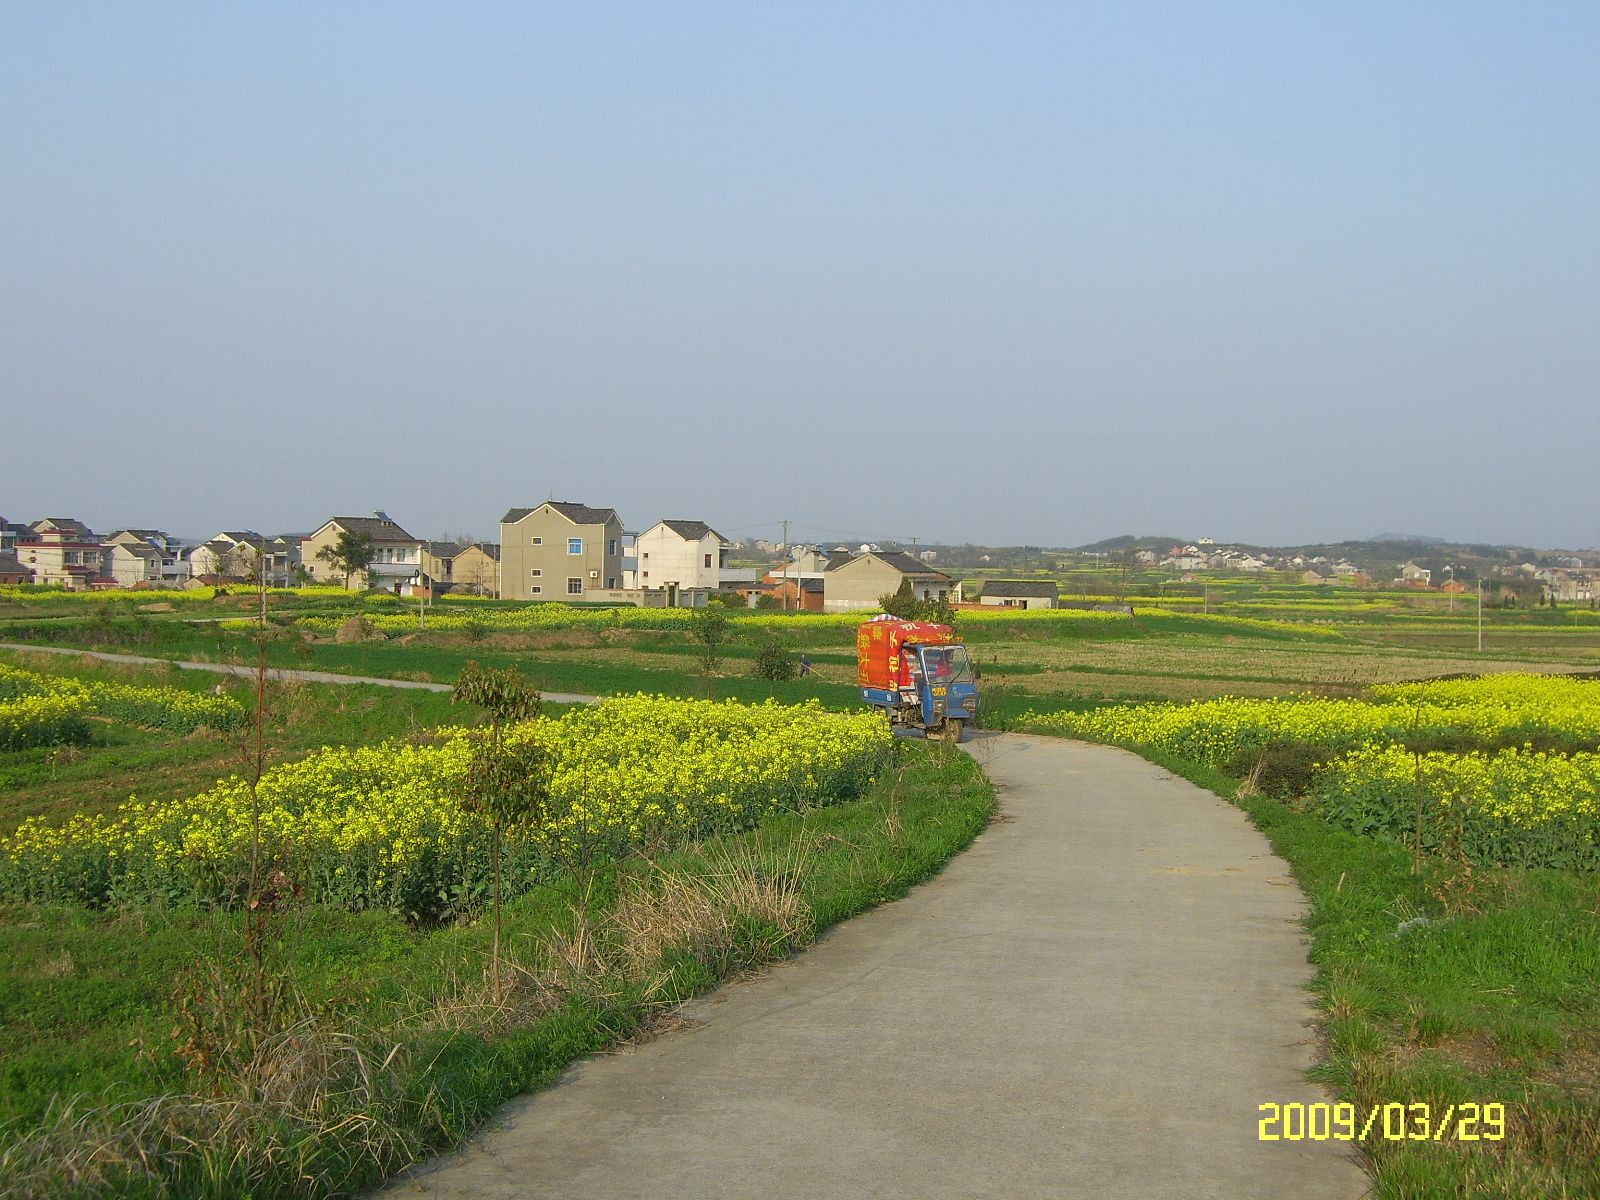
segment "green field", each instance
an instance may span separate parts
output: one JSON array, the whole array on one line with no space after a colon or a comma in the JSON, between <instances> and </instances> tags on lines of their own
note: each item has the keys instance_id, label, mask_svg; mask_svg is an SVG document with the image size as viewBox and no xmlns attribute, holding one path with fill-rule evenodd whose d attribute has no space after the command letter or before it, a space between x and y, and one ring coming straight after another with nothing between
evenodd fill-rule
<instances>
[{"instance_id":1,"label":"green field","mask_svg":"<svg viewBox=\"0 0 1600 1200\"><path fill-rule=\"evenodd\" d=\"M1238 801L1290 862L1312 902L1310 929L1326 1051L1317 1076L1351 1102L1501 1100L1511 1106L1515 1139L1489 1146L1368 1145L1383 1197L1585 1195L1600 1189L1591 1165L1600 1145L1595 1059L1600 1047L1600 897L1593 872L1463 864L1431 842L1419 872L1404 846L1329 824L1294 782L1315 754L1277 745L1265 774L1243 757L1218 766L1130 738L1122 742ZM987 724L1121 710L1129 704L1285 697L1362 698L1377 684L1509 672L1600 673L1600 622L1587 610L1486 609L1480 653L1477 608L1436 594L1319 588L1263 581L1134 599L1134 615L959 613L956 621L981 669ZM589 610L530 628L525 606L484 601L435 604L422 618L390 597L319 593L269 596L266 655L273 666L451 683L469 661L517 668L546 691L801 703L858 712L853 646L856 618L734 613L715 667L679 619ZM181 1093L194 1082L168 1037L182 1003L172 981L238 936L238 915L159 905L107 912L11 903L0 914L0 939L14 968L0 980L7 1043L0 1045L0 1112L11 1117L13 1139L46 1119L53 1096L140 1100ZM420 930L388 914L338 912L311 904L296 911L284 962L304 1013L334 1013L391 1041L417 1023L436 1039L442 1012L481 978L482 922ZM35 815L53 823L112 810L125 799L178 800L248 763L248 728L181 735L98 720L88 744L0 753L0 834ZM363 1179L462 1132L520 1085L649 1018L631 983L621 1009L589 1003L547 1014L515 1036L481 1019L437 1086L449 1102L401 1138L344 1158L313 1138L304 1144L328 1179ZM0 641L248 665L257 653L250 596L102 599L11 593L0 596ZM324 745L429 744L445 728L484 720L440 693L286 683L268 688L268 763L297 762ZM923 875L980 828L987 802L972 777L916 749L907 779L936 825L919 831L914 854L896 842L840 860L821 853L806 895L817 927ZM0 661L32 670L210 692L218 677L169 667L114 667L85 658L0 651ZM869 798L807 816L807 828L850 840L881 828L898 806L881 788ZM741 943L672 976L666 995L687 994L726 970L810 936L770 931L765 950ZM510 920L547 948L574 910L574 897L557 889L517 900ZM813 660L813 677L776 682L754 677L755 655L770 643ZM581 909L599 922L633 870L626 862ZM22 1140L32 1164L60 1149L71 1123L53 1116L55 1142ZM373 621L363 640L340 640L338 628L355 616ZM254 698L246 680L220 683L248 709ZM1396 929L1421 917L1420 937L1396 936ZM769 836L792 840L796 831L779 820ZM1581 738L1557 751L1589 753Z\"/></svg>"}]
</instances>

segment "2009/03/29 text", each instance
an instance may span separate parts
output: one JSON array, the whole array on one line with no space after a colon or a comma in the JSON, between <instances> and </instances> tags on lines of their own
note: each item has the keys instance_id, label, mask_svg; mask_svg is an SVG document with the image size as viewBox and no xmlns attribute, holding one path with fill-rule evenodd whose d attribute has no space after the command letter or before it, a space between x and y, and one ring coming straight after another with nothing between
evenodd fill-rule
<instances>
[{"instance_id":1,"label":"2009/03/29 text","mask_svg":"<svg viewBox=\"0 0 1600 1200\"><path fill-rule=\"evenodd\" d=\"M1427 1103L1388 1103L1361 1110L1351 1103L1267 1103L1259 1104L1258 1141L1364 1141L1370 1138L1391 1141L1496 1141L1504 1139L1507 1126L1504 1103L1472 1103L1452 1104L1439 1111Z\"/></svg>"}]
</instances>

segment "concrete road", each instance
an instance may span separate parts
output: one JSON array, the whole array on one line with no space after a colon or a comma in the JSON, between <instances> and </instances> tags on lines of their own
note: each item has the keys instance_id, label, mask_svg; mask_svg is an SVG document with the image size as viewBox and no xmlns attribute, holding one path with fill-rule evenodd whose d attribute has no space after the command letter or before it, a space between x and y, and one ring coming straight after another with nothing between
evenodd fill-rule
<instances>
[{"instance_id":1,"label":"concrete road","mask_svg":"<svg viewBox=\"0 0 1600 1200\"><path fill-rule=\"evenodd\" d=\"M555 1088L514 1102L477 1141L390 1184L384 1198L799 1198L1258 1197L1357 1200L1369 1183L1347 1146L1257 1141L1259 1103L1328 1100L1301 1076L1313 1055L1299 888L1239 810L1128 753L1052 739L1007 735L971 744L1001 791L1002 819L939 877L904 899L844 924L809 952L755 980L736 983L683 1010L693 1028L575 1066Z\"/></svg>"},{"instance_id":2,"label":"concrete road","mask_svg":"<svg viewBox=\"0 0 1600 1200\"><path fill-rule=\"evenodd\" d=\"M0 643L0 650L44 653L93 658L109 662L139 665L174 665L182 669L204 671L227 675L253 677L256 670L254 666L170 659L29 644ZM293 679L308 682L338 684L362 684L404 689L451 692L452 684L349 675L322 671L282 668L268 668L267 677L273 680ZM591 695L543 692L542 698L552 703L595 703L599 698Z\"/></svg>"}]
</instances>

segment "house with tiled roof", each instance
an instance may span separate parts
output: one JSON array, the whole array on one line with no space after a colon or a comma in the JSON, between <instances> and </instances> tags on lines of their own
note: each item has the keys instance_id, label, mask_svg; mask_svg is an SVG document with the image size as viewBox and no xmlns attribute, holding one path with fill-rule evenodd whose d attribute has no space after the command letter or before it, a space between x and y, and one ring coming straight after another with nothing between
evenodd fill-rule
<instances>
[{"instance_id":1,"label":"house with tiled roof","mask_svg":"<svg viewBox=\"0 0 1600 1200\"><path fill-rule=\"evenodd\" d=\"M464 548L458 543L440 540L426 540L421 545L421 577L420 582L435 589L446 588L454 585L454 563Z\"/></svg>"},{"instance_id":2,"label":"house with tiled roof","mask_svg":"<svg viewBox=\"0 0 1600 1200\"><path fill-rule=\"evenodd\" d=\"M454 558L452 565L453 582L457 590L480 596L498 596L500 591L500 544L491 542L476 542L462 549Z\"/></svg>"},{"instance_id":3,"label":"house with tiled roof","mask_svg":"<svg viewBox=\"0 0 1600 1200\"><path fill-rule=\"evenodd\" d=\"M86 524L71 518L46 518L29 526L34 539L17 545L17 559L32 572L35 584L63 587L74 590L110 586L111 581L105 574L105 549Z\"/></svg>"},{"instance_id":4,"label":"house with tiled roof","mask_svg":"<svg viewBox=\"0 0 1600 1200\"><path fill-rule=\"evenodd\" d=\"M532 507L509 509L500 521L500 595L504 599L582 601L590 592L615 590L623 586L622 548L623 526L619 515L612 508L595 508L577 502L552 500Z\"/></svg>"},{"instance_id":5,"label":"house with tiled roof","mask_svg":"<svg viewBox=\"0 0 1600 1200\"><path fill-rule=\"evenodd\" d=\"M289 586L297 582L302 552L302 539L299 535L268 537L252 530L234 530L219 532L188 552L189 576L201 582L222 583L255 579L259 573L264 573L269 586Z\"/></svg>"},{"instance_id":6,"label":"house with tiled roof","mask_svg":"<svg viewBox=\"0 0 1600 1200\"><path fill-rule=\"evenodd\" d=\"M881 597L897 592L904 582L909 582L914 596L921 600L959 600L959 588L955 579L905 552L870 551L831 559L824 575L823 611L832 612L877 609Z\"/></svg>"},{"instance_id":7,"label":"house with tiled roof","mask_svg":"<svg viewBox=\"0 0 1600 1200\"><path fill-rule=\"evenodd\" d=\"M164 546L157 544L156 539L166 540L166 535L156 530L122 529L103 538L106 549L106 573L121 587L162 585L163 581Z\"/></svg>"},{"instance_id":8,"label":"house with tiled roof","mask_svg":"<svg viewBox=\"0 0 1600 1200\"><path fill-rule=\"evenodd\" d=\"M333 517L300 541L300 563L313 583L336 584L354 589L382 589L398 591L402 586L417 583L421 577L423 542L410 534L384 512L378 509L370 517ZM372 547L373 557L367 569L349 576L320 556L336 547L341 533L365 537Z\"/></svg>"},{"instance_id":9,"label":"house with tiled roof","mask_svg":"<svg viewBox=\"0 0 1600 1200\"><path fill-rule=\"evenodd\" d=\"M25 543L37 540L37 536L30 526L7 521L4 517L0 517L0 553L14 553L19 543Z\"/></svg>"},{"instance_id":10,"label":"house with tiled roof","mask_svg":"<svg viewBox=\"0 0 1600 1200\"><path fill-rule=\"evenodd\" d=\"M635 538L634 548L637 565L637 587L648 589L666 589L672 592L700 589L714 592L721 589L732 544L705 522L681 519L660 520Z\"/></svg>"},{"instance_id":11,"label":"house with tiled roof","mask_svg":"<svg viewBox=\"0 0 1600 1200\"><path fill-rule=\"evenodd\" d=\"M979 601L982 605L1028 609L1057 607L1059 599L1059 587L1053 580L987 580L983 582Z\"/></svg>"},{"instance_id":12,"label":"house with tiled roof","mask_svg":"<svg viewBox=\"0 0 1600 1200\"><path fill-rule=\"evenodd\" d=\"M192 574L191 555L196 548L160 530L152 529L128 528L119 530L101 539L107 550L106 571L121 587L142 586L185 586Z\"/></svg>"},{"instance_id":13,"label":"house with tiled roof","mask_svg":"<svg viewBox=\"0 0 1600 1200\"><path fill-rule=\"evenodd\" d=\"M33 583L33 572L23 565L12 551L0 552L0 586L13 586Z\"/></svg>"}]
</instances>

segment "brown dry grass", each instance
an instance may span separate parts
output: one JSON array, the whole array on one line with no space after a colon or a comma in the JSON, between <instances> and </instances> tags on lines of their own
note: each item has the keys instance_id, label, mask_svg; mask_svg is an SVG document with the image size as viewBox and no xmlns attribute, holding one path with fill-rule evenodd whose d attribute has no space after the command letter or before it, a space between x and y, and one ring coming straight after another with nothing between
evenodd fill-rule
<instances>
[{"instance_id":1,"label":"brown dry grass","mask_svg":"<svg viewBox=\"0 0 1600 1200\"><path fill-rule=\"evenodd\" d=\"M509 947L502 956L498 978L489 960L476 955L461 962L442 987L429 996L414 996L400 1022L411 1028L496 1034L522 1025L552 1011L573 995L615 996L628 986L643 985L647 999L665 984L669 957L684 951L725 971L751 967L782 956L809 939L815 925L799 894L810 853L803 838L793 849L774 859L755 845L714 843L694 856L695 869L649 861L623 880L613 903L598 915L576 906L565 928L525 947ZM765 938L752 945L749 936L753 928L762 929Z\"/></svg>"},{"instance_id":2,"label":"brown dry grass","mask_svg":"<svg viewBox=\"0 0 1600 1200\"><path fill-rule=\"evenodd\" d=\"M359 1159L352 1146L380 1162L413 1156L419 1148L396 1116L406 1062L399 1047L309 1017L266 1038L230 1079L226 1095L168 1094L133 1103L90 1107L79 1100L62 1103L36 1131L7 1144L0 1154L0 1200L31 1200L78 1190L111 1195L186 1174L225 1179L250 1165L281 1164L297 1171L308 1192L339 1190L341 1167Z\"/></svg>"}]
</instances>

